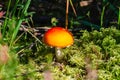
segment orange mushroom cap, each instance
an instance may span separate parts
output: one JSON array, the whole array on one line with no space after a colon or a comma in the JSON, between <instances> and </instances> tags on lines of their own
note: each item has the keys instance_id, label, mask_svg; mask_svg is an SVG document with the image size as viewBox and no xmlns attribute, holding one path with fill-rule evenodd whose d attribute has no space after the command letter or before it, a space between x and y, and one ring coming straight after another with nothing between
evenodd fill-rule
<instances>
[{"instance_id":1,"label":"orange mushroom cap","mask_svg":"<svg viewBox=\"0 0 120 80\"><path fill-rule=\"evenodd\" d=\"M64 48L73 44L74 40L72 35L68 30L61 27L54 27L50 29L44 34L43 39L44 43L48 45L49 46L61 48Z\"/></svg>"}]
</instances>

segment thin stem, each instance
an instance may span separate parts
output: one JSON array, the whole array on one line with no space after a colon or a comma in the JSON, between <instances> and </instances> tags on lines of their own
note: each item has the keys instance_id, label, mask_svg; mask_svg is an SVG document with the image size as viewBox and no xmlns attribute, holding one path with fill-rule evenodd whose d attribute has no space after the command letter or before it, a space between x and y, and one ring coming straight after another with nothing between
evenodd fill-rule
<instances>
[{"instance_id":1,"label":"thin stem","mask_svg":"<svg viewBox=\"0 0 120 80\"><path fill-rule=\"evenodd\" d=\"M118 19L118 29L120 29L119 26L120 28L120 8L119 6L119 10Z\"/></svg>"},{"instance_id":2,"label":"thin stem","mask_svg":"<svg viewBox=\"0 0 120 80\"><path fill-rule=\"evenodd\" d=\"M55 48L55 52L56 60L60 62L63 58L64 56L64 55L61 50L61 48Z\"/></svg>"},{"instance_id":3,"label":"thin stem","mask_svg":"<svg viewBox=\"0 0 120 80\"><path fill-rule=\"evenodd\" d=\"M105 5L102 9L101 18L101 22L100 23L102 28L103 24L103 19L104 17Z\"/></svg>"},{"instance_id":4,"label":"thin stem","mask_svg":"<svg viewBox=\"0 0 120 80\"><path fill-rule=\"evenodd\" d=\"M104 18L105 10L106 6L110 3L108 3L104 6L103 6L101 14L100 23L101 28L103 26Z\"/></svg>"},{"instance_id":5,"label":"thin stem","mask_svg":"<svg viewBox=\"0 0 120 80\"><path fill-rule=\"evenodd\" d=\"M69 4L69 0L67 0L66 7L66 15L65 26L66 30L68 26L68 16Z\"/></svg>"},{"instance_id":6,"label":"thin stem","mask_svg":"<svg viewBox=\"0 0 120 80\"><path fill-rule=\"evenodd\" d=\"M8 19L9 18L6 18L4 24L3 25L3 29L2 34L4 38L6 30ZM11 3L11 0L9 0L8 7L7 8L6 17L8 17L10 7Z\"/></svg>"},{"instance_id":7,"label":"thin stem","mask_svg":"<svg viewBox=\"0 0 120 80\"><path fill-rule=\"evenodd\" d=\"M76 18L77 16L77 14L74 6L72 0L70 0L70 3L73 11L75 15Z\"/></svg>"}]
</instances>

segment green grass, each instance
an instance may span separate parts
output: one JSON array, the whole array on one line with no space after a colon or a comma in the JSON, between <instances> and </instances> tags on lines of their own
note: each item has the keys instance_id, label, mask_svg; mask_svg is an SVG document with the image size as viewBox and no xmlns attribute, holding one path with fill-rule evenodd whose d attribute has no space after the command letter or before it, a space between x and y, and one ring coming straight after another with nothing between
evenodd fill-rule
<instances>
[{"instance_id":1,"label":"green grass","mask_svg":"<svg viewBox=\"0 0 120 80\"><path fill-rule=\"evenodd\" d=\"M12 47L17 35L19 30L22 23L22 22L27 20L25 17L29 15L30 15L32 14L27 12L27 11L31 1L32 0L28 0L23 6L23 2L22 4L19 0L17 0L15 6L11 12L10 13L11 0L9 0L8 9L7 7L6 17L4 22L2 26L1 33L2 31L2 35L5 39L6 37L6 40L10 43L7 43L11 46L9 47ZM17 7L18 9L18 4L20 9L18 11ZM16 15L17 12L18 15Z\"/></svg>"},{"instance_id":2,"label":"green grass","mask_svg":"<svg viewBox=\"0 0 120 80\"><path fill-rule=\"evenodd\" d=\"M120 9L119 7L118 19L118 23L117 21L118 27L120 30L119 26L120 28Z\"/></svg>"},{"instance_id":3,"label":"green grass","mask_svg":"<svg viewBox=\"0 0 120 80\"><path fill-rule=\"evenodd\" d=\"M7 50L3 48L1 48L1 55L0 54L1 58L2 59L2 56L3 56L4 56L6 60L7 56L9 56L9 60L7 62L0 65L0 79L5 80L14 80L15 74L16 68L17 70L18 62L18 55L16 53L17 51L15 50L17 46L16 47L14 41L20 36L17 36L21 25L23 21L27 20L26 19L25 17L29 15L27 12L28 8L30 4L31 0L29 0L25 3L27 4L22 5L22 3L18 0L16 2L15 6L11 12L10 9L10 8L12 4L11 5L12 1L10 0L9 0L7 10L5 17L5 20L2 26L1 27L1 31L2 37L0 41L1 41L0 45L2 46L0 47L8 46L8 49ZM18 11L17 7L19 4L21 8L22 7L24 7L20 9L20 11ZM15 15L17 11L19 12L18 14L20 15ZM0 62L1 64L2 60L1 60ZM2 55L2 54L3 52L3 55Z\"/></svg>"}]
</instances>

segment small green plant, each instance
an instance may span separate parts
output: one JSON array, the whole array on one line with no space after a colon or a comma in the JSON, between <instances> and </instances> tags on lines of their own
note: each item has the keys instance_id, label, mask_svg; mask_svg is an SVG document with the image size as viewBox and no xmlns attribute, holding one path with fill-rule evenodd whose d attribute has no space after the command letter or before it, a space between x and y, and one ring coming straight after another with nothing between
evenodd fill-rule
<instances>
[{"instance_id":1,"label":"small green plant","mask_svg":"<svg viewBox=\"0 0 120 80\"><path fill-rule=\"evenodd\" d=\"M0 43L0 79L5 80L9 80L7 79L12 80L14 80L15 75L18 64L17 54L15 54L15 52L6 45L1 45Z\"/></svg>"}]
</instances>

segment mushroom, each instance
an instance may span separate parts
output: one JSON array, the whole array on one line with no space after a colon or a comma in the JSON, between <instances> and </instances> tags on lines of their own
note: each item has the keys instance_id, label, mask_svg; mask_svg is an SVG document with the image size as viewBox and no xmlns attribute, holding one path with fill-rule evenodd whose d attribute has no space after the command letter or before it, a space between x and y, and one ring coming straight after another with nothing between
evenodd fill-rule
<instances>
[{"instance_id":1,"label":"mushroom","mask_svg":"<svg viewBox=\"0 0 120 80\"><path fill-rule=\"evenodd\" d=\"M63 56L63 52L62 54L61 49L66 47L72 45L74 41L72 34L66 29L61 27L56 27L58 26L54 27L53 27L46 32L45 33L43 37L43 40L45 44L51 47L54 47L55 48L55 52L56 58L58 61L62 60Z\"/></svg>"}]
</instances>

